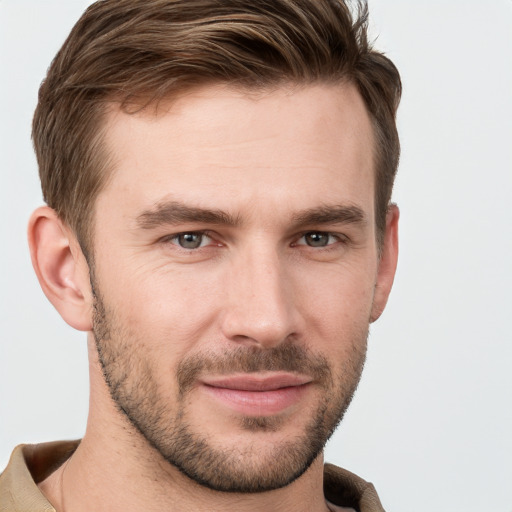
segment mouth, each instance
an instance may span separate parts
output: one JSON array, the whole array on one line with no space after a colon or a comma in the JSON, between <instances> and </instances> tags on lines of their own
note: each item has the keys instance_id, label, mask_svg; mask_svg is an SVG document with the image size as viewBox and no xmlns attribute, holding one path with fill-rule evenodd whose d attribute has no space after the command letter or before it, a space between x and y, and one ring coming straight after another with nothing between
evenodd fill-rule
<instances>
[{"instance_id":1,"label":"mouth","mask_svg":"<svg viewBox=\"0 0 512 512\"><path fill-rule=\"evenodd\" d=\"M254 417L271 416L281 413L299 403L312 382L311 377L289 373L274 372L266 374L245 374L205 378L201 382L202 390L223 406L241 414Z\"/></svg>"}]
</instances>

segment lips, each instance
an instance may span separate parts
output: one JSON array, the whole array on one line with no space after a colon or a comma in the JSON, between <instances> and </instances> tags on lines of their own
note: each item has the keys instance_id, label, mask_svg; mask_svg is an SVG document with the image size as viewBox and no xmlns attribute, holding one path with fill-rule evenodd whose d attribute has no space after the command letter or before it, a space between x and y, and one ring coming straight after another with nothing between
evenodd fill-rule
<instances>
[{"instance_id":1,"label":"lips","mask_svg":"<svg viewBox=\"0 0 512 512\"><path fill-rule=\"evenodd\" d=\"M236 412L249 416L269 416L283 412L299 402L308 388L312 380L309 377L287 373L274 373L268 374L244 374L206 378L201 381L203 391L223 406L227 407Z\"/></svg>"}]
</instances>

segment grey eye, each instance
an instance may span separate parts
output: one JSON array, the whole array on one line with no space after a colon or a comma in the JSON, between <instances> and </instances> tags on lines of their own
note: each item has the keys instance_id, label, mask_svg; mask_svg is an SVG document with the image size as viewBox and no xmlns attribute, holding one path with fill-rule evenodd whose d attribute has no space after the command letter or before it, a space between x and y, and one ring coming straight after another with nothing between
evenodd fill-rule
<instances>
[{"instance_id":1,"label":"grey eye","mask_svg":"<svg viewBox=\"0 0 512 512\"><path fill-rule=\"evenodd\" d=\"M324 247L328 245L330 237L329 233L315 232L311 232L304 235L305 242L308 246L315 247Z\"/></svg>"},{"instance_id":2,"label":"grey eye","mask_svg":"<svg viewBox=\"0 0 512 512\"><path fill-rule=\"evenodd\" d=\"M177 236L177 241L180 246L186 249L195 249L200 247L203 241L203 233L184 233Z\"/></svg>"}]
</instances>

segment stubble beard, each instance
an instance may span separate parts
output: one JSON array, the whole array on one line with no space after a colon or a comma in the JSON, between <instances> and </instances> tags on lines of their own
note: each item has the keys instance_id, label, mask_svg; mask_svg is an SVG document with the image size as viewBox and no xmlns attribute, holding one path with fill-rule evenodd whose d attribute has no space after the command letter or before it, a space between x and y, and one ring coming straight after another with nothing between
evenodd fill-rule
<instances>
[{"instance_id":1,"label":"stubble beard","mask_svg":"<svg viewBox=\"0 0 512 512\"><path fill-rule=\"evenodd\" d=\"M229 354L205 354L189 356L179 363L176 376L179 393L173 406L154 377L151 358L145 357L142 349L145 345L137 343L137 338L117 322L114 313L105 305L98 288L93 286L94 312L93 331L102 372L111 396L117 407L149 445L158 451L164 459L194 481L208 488L221 492L253 493L269 491L287 486L302 475L316 459L341 420L350 403L359 381L365 360L368 328L352 341L349 356L339 374L335 376L325 356L314 354L291 341L269 349L239 347ZM248 443L246 447L232 446L215 447L214 442L192 427L187 420L187 400L198 376L204 372L223 374L239 372L286 371L310 375L323 391L322 396L302 434L263 448L256 443ZM240 429L247 432L248 439L255 434L278 431L287 420L277 416L265 417L243 417L238 420Z\"/></svg>"}]
</instances>

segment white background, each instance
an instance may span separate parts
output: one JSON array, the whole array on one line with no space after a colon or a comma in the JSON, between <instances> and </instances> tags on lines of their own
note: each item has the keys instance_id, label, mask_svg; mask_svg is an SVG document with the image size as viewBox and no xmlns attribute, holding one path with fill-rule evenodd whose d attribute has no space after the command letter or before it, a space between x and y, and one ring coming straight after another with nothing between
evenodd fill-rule
<instances>
[{"instance_id":1,"label":"white background","mask_svg":"<svg viewBox=\"0 0 512 512\"><path fill-rule=\"evenodd\" d=\"M399 119L403 153L394 196L402 211L400 263L394 289L386 314L372 329L367 367L353 405L327 449L327 459L348 468L375 483L385 507L391 512L470 512L475 511L512 512L512 338L510 331L512 312L512 0L370 0L372 30L379 35L376 46L392 57L403 75L404 93ZM88 391L85 337L65 325L43 296L31 268L24 234L30 211L42 202L30 137L30 124L40 82L49 63L88 1L64 0L0 0L0 243L0 467L4 466L15 443L81 437L86 420Z\"/></svg>"}]
</instances>

